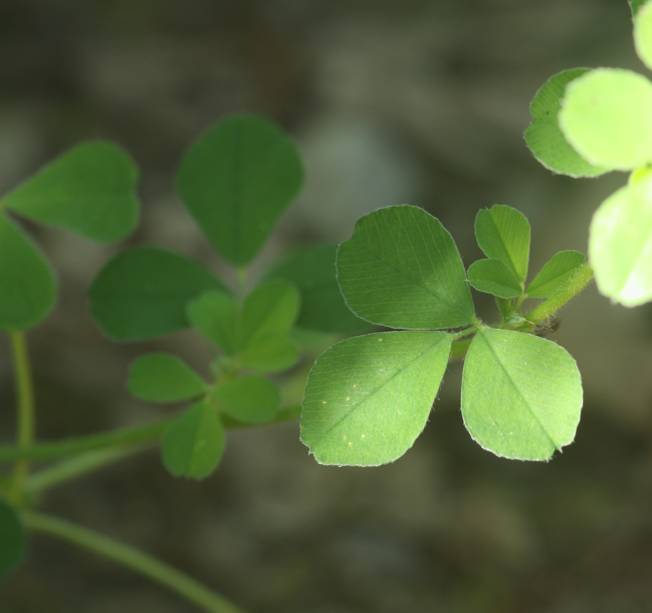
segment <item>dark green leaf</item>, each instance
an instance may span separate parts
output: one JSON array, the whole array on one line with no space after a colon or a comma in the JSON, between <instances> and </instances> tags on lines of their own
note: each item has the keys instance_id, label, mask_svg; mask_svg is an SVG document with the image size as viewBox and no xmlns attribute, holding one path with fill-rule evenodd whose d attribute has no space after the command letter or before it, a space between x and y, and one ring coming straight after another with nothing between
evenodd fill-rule
<instances>
[{"instance_id":1,"label":"dark green leaf","mask_svg":"<svg viewBox=\"0 0 652 613\"><path fill-rule=\"evenodd\" d=\"M54 226L66 228L82 235L101 242L117 241L132 232L138 222L139 206L135 191L138 178L138 171L133 161L122 149L109 142L98 141L80 144L54 160L3 198L9 208L32 220Z\"/></svg>"},{"instance_id":2,"label":"dark green leaf","mask_svg":"<svg viewBox=\"0 0 652 613\"><path fill-rule=\"evenodd\" d=\"M369 331L370 325L354 316L345 304L336 281L336 246L323 245L297 251L272 270L268 276L283 278L291 282L299 289L301 296L301 309L297 325L306 329L332 333L350 335Z\"/></svg>"},{"instance_id":3,"label":"dark green leaf","mask_svg":"<svg viewBox=\"0 0 652 613\"><path fill-rule=\"evenodd\" d=\"M174 477L184 477L194 479L203 479L209 476L216 468L223 454L225 446L225 433L215 410L206 403L199 403L186 411L170 424L165 433L162 444L162 459L165 467Z\"/></svg>"},{"instance_id":4,"label":"dark green leaf","mask_svg":"<svg viewBox=\"0 0 652 613\"><path fill-rule=\"evenodd\" d=\"M22 230L5 216L0 214L0 330L27 330L45 319L54 306L56 298L56 283L52 269L40 250Z\"/></svg>"},{"instance_id":5,"label":"dark green leaf","mask_svg":"<svg viewBox=\"0 0 652 613\"><path fill-rule=\"evenodd\" d=\"M182 360L175 356L164 353L151 353L140 357L132 364L129 374L128 385L129 392L136 397L146 401L158 403L177 402L198 397L206 391L206 385L202 378Z\"/></svg>"},{"instance_id":6,"label":"dark green leaf","mask_svg":"<svg viewBox=\"0 0 652 613\"><path fill-rule=\"evenodd\" d=\"M211 397L220 412L239 422L247 424L260 424L274 421L280 402L280 395L277 386L265 378L254 376L248 376L223 383L217 387Z\"/></svg>"},{"instance_id":7,"label":"dark green leaf","mask_svg":"<svg viewBox=\"0 0 652 613\"><path fill-rule=\"evenodd\" d=\"M149 339L187 328L186 304L207 290L224 290L223 285L199 264L178 254L153 247L142 247L120 253L108 262L95 279L90 290L91 310L97 324L108 337L118 341L132 341Z\"/></svg>"},{"instance_id":8,"label":"dark green leaf","mask_svg":"<svg viewBox=\"0 0 652 613\"><path fill-rule=\"evenodd\" d=\"M475 262L470 266L467 274L469 282L473 288L481 292L487 293L503 299L509 299L519 297L522 292L522 286L512 271L499 260L493 259L483 259Z\"/></svg>"},{"instance_id":9,"label":"dark green leaf","mask_svg":"<svg viewBox=\"0 0 652 613\"><path fill-rule=\"evenodd\" d=\"M307 385L301 418L301 439L320 464L334 465L375 466L395 461L410 448L425 426L448 362L451 344L451 336L441 332L388 332L356 337L339 342L320 356L311 370Z\"/></svg>"},{"instance_id":10,"label":"dark green leaf","mask_svg":"<svg viewBox=\"0 0 652 613\"><path fill-rule=\"evenodd\" d=\"M18 566L23 560L25 556L26 538L23 526L17 514L12 507L0 499L0 581Z\"/></svg>"},{"instance_id":11,"label":"dark green leaf","mask_svg":"<svg viewBox=\"0 0 652 613\"><path fill-rule=\"evenodd\" d=\"M450 234L437 219L418 207L404 205L383 208L358 220L352 238L339 246L337 258L338 282L347 305L358 316L372 323L396 328L417 329L459 327L470 323L474 317L474 309L463 264L456 246Z\"/></svg>"},{"instance_id":12,"label":"dark green leaf","mask_svg":"<svg viewBox=\"0 0 652 613\"><path fill-rule=\"evenodd\" d=\"M192 146L183 159L177 180L178 190L187 207L218 252L231 262L238 265L246 264L256 255L280 216L298 193L302 180L302 166L294 144L277 125L259 117L248 115L234 115L220 122L204 133Z\"/></svg>"}]
</instances>

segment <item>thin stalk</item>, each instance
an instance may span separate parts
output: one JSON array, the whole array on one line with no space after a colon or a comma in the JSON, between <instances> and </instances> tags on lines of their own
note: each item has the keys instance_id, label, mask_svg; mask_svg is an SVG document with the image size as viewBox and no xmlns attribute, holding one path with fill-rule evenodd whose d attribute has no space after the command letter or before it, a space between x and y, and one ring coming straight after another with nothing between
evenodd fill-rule
<instances>
[{"instance_id":1,"label":"thin stalk","mask_svg":"<svg viewBox=\"0 0 652 613\"><path fill-rule=\"evenodd\" d=\"M155 581L195 604L203 610L215 613L240 613L239 609L224 597L215 593L194 579L147 554L110 538L62 519L26 510L22 515L25 525L35 532L45 534L76 545L120 564Z\"/></svg>"},{"instance_id":2,"label":"thin stalk","mask_svg":"<svg viewBox=\"0 0 652 613\"><path fill-rule=\"evenodd\" d=\"M33 444L35 428L34 403L34 395L30 361L26 338L24 332L11 332L10 336L13 354L17 405L17 443L19 448L26 449ZM29 472L29 461L27 457L18 460L14 470L14 484L16 491L20 492Z\"/></svg>"},{"instance_id":3,"label":"thin stalk","mask_svg":"<svg viewBox=\"0 0 652 613\"><path fill-rule=\"evenodd\" d=\"M104 450L89 451L72 458L63 460L51 467L42 470L29 477L24 486L24 491L30 495L40 494L46 490L83 476L121 460L141 450L143 447L133 447L129 448L111 448Z\"/></svg>"},{"instance_id":4,"label":"thin stalk","mask_svg":"<svg viewBox=\"0 0 652 613\"><path fill-rule=\"evenodd\" d=\"M154 442L158 440L173 417L171 417L148 425L118 429L111 431L31 445L30 447L0 446L0 462L28 459L34 461L46 461L69 457L88 451L110 448L122 448L143 445Z\"/></svg>"}]
</instances>

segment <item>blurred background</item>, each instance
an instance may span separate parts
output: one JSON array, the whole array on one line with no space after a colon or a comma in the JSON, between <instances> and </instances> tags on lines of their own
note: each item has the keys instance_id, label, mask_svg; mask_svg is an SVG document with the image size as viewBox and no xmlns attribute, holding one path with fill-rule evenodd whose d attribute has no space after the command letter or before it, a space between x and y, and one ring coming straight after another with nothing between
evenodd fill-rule
<instances>
[{"instance_id":1,"label":"blurred background","mask_svg":"<svg viewBox=\"0 0 652 613\"><path fill-rule=\"evenodd\" d=\"M143 223L129 243L168 246L220 268L211 250L174 195L173 176L183 150L200 131L227 112L246 110L264 113L281 122L299 142L307 167L307 182L297 205L286 215L256 266L260 270L286 249L305 243L344 241L359 215L384 205L406 202L421 205L440 218L456 237L467 265L480 255L473 241L473 219L478 208L500 202L521 208L533 223L533 271L558 249L586 249L588 224L595 207L624 181L623 175L580 181L552 176L532 159L522 141L531 96L549 75L565 67L608 65L642 69L633 52L629 9L625 0L365 0L293 1L289 0L81 1L0 0L0 190L8 189L54 155L82 139L105 137L125 145L142 168ZM446 613L645 613L652 599L652 308L629 310L612 305L592 288L565 310L556 339L578 359L585 383L585 409L576 442L548 465L508 462L484 452L465 434L459 412L459 366L449 370L430 424L413 449L395 464L377 469L337 469L317 466L299 441L296 423L233 433L218 474L200 485L171 479L163 470L154 450L50 493L44 508L139 546L188 571L251 611L291 613L421 612ZM124 385L129 360L152 347L173 350L201 369L209 349L190 334L179 334L155 344L113 346L98 333L87 312L85 288L106 259L125 245L103 248L61 231L39 231L38 238L60 271L61 299L53 318L30 334L38 390L39 436L53 438L155 420L162 411L130 399ZM195 609L151 582L53 540L34 538L29 562L0 587L1 613L185 613ZM12 375L5 341L0 351L0 439L10 441L14 431Z\"/></svg>"}]
</instances>

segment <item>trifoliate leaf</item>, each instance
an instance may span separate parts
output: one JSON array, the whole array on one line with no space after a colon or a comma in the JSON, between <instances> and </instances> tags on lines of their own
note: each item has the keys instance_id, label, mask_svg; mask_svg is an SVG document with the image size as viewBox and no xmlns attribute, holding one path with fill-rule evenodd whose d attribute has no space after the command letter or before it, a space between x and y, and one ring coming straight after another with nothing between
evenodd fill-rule
<instances>
[{"instance_id":1,"label":"trifoliate leaf","mask_svg":"<svg viewBox=\"0 0 652 613\"><path fill-rule=\"evenodd\" d=\"M26 330L38 324L46 318L54 306L56 298L56 282L50 265L40 250L20 228L4 215L0 215L0 330Z\"/></svg>"},{"instance_id":2,"label":"trifoliate leaf","mask_svg":"<svg viewBox=\"0 0 652 613\"><path fill-rule=\"evenodd\" d=\"M4 578L22 562L25 556L26 540L25 532L21 521L15 510L0 498L0 581Z\"/></svg>"},{"instance_id":3,"label":"trifoliate leaf","mask_svg":"<svg viewBox=\"0 0 652 613\"><path fill-rule=\"evenodd\" d=\"M67 229L100 242L116 241L130 234L138 222L139 206L135 191L138 178L138 171L133 161L121 148L110 142L97 141L82 143L57 158L5 196L3 200L10 209L34 221Z\"/></svg>"},{"instance_id":4,"label":"trifoliate leaf","mask_svg":"<svg viewBox=\"0 0 652 613\"><path fill-rule=\"evenodd\" d=\"M495 259L485 259L474 262L469 268L467 274L470 285L476 290L493 295L500 298L507 299L515 298L520 296L522 292L522 287L520 281L514 274L502 261Z\"/></svg>"},{"instance_id":5,"label":"trifoliate leaf","mask_svg":"<svg viewBox=\"0 0 652 613\"><path fill-rule=\"evenodd\" d=\"M462 382L462 414L465 426L472 438L483 448L501 457L522 460L549 460L554 452L573 442L579 421L583 399L581 377L574 359L561 347L551 341L529 334L505 330L482 328L475 336L465 358Z\"/></svg>"},{"instance_id":6,"label":"trifoliate leaf","mask_svg":"<svg viewBox=\"0 0 652 613\"><path fill-rule=\"evenodd\" d=\"M533 298L546 299L560 291L569 284L582 268L586 266L586 257L581 252L570 250L558 252L549 259L531 282L527 288L527 296Z\"/></svg>"},{"instance_id":7,"label":"trifoliate leaf","mask_svg":"<svg viewBox=\"0 0 652 613\"><path fill-rule=\"evenodd\" d=\"M183 329L187 327L186 307L189 302L207 290L224 290L224 286L201 265L181 255L161 249L150 247L141 247L122 252L110 260L95 278L90 290L91 311L96 323L109 338L118 341L132 341L150 339Z\"/></svg>"},{"instance_id":8,"label":"trifoliate leaf","mask_svg":"<svg viewBox=\"0 0 652 613\"><path fill-rule=\"evenodd\" d=\"M265 378L254 376L247 376L220 384L211 395L211 399L216 405L219 412L239 422L247 424L256 424L269 423L275 419L280 403L280 394L277 386Z\"/></svg>"},{"instance_id":9,"label":"trifoliate leaf","mask_svg":"<svg viewBox=\"0 0 652 613\"><path fill-rule=\"evenodd\" d=\"M488 209L481 209L477 214L475 220L475 234L478 245L487 258L499 260L513 273L520 283L524 282L527 276L530 251L530 239L531 231L529 221L521 212L509 206L497 204Z\"/></svg>"},{"instance_id":10,"label":"trifoliate leaf","mask_svg":"<svg viewBox=\"0 0 652 613\"><path fill-rule=\"evenodd\" d=\"M592 71L578 78L568 85L559 118L561 128L567 140L581 156L592 164L611 169L628 170L637 168L652 161L652 84L646 77L627 70L602 68Z\"/></svg>"},{"instance_id":11,"label":"trifoliate leaf","mask_svg":"<svg viewBox=\"0 0 652 613\"><path fill-rule=\"evenodd\" d=\"M422 209L412 206L405 205L383 208L357 220L352 238L340 245L337 257L338 283L348 307L358 316L372 323L397 328L416 329L460 327L468 324L474 319L474 308L461 258L452 237L438 220Z\"/></svg>"},{"instance_id":12,"label":"trifoliate leaf","mask_svg":"<svg viewBox=\"0 0 652 613\"><path fill-rule=\"evenodd\" d=\"M331 465L375 466L395 461L410 448L425 426L448 362L451 344L451 336L441 332L391 332L373 334L347 339L336 344L320 356L311 370L306 389L301 418L301 439L319 463Z\"/></svg>"},{"instance_id":13,"label":"trifoliate leaf","mask_svg":"<svg viewBox=\"0 0 652 613\"><path fill-rule=\"evenodd\" d=\"M592 165L581 157L570 145L561 131L558 118L563 98L568 84L589 71L585 68L575 68L562 71L552 76L537 92L530 106L531 122L524 135L527 146L538 161L545 167L553 172L574 177L596 177L608 171Z\"/></svg>"},{"instance_id":14,"label":"trifoliate leaf","mask_svg":"<svg viewBox=\"0 0 652 613\"><path fill-rule=\"evenodd\" d=\"M357 318L346 306L340 292L336 279L336 246L323 245L296 251L268 274L269 278L283 278L292 283L299 289L301 296L301 309L297 325L305 329L323 332L350 335L370 330L368 323Z\"/></svg>"},{"instance_id":15,"label":"trifoliate leaf","mask_svg":"<svg viewBox=\"0 0 652 613\"><path fill-rule=\"evenodd\" d=\"M131 366L128 381L128 391L136 397L149 402L159 403L176 402L196 398L206 391L206 384L202 378L180 358L166 353L151 353L139 357Z\"/></svg>"},{"instance_id":16,"label":"trifoliate leaf","mask_svg":"<svg viewBox=\"0 0 652 613\"><path fill-rule=\"evenodd\" d=\"M595 213L590 227L589 256L598 288L602 294L628 307L638 306L652 300L652 174L634 181L616 192L604 202Z\"/></svg>"},{"instance_id":17,"label":"trifoliate leaf","mask_svg":"<svg viewBox=\"0 0 652 613\"><path fill-rule=\"evenodd\" d=\"M216 468L223 454L225 446L225 432L214 408L203 402L197 404L183 413L169 425L164 435L162 443L162 458L164 466L174 477L184 477L194 479L203 479L209 476Z\"/></svg>"},{"instance_id":18,"label":"trifoliate leaf","mask_svg":"<svg viewBox=\"0 0 652 613\"><path fill-rule=\"evenodd\" d=\"M276 124L252 115L235 115L223 120L205 132L191 147L183 158L177 179L178 190L187 207L207 237L220 254L234 264L241 265L248 263L258 252L281 214L296 196L302 183L302 166L295 145Z\"/></svg>"}]
</instances>

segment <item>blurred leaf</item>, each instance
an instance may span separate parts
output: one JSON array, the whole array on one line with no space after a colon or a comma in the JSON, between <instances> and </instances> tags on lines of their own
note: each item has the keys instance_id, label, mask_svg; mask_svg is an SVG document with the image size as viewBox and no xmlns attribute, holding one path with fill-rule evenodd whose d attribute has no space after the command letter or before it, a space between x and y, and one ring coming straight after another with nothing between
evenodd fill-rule
<instances>
[{"instance_id":1,"label":"blurred leaf","mask_svg":"<svg viewBox=\"0 0 652 613\"><path fill-rule=\"evenodd\" d=\"M254 376L247 376L223 383L216 388L211 397L216 403L220 412L239 422L247 424L260 424L275 421L280 402L280 395L277 386L265 378Z\"/></svg>"},{"instance_id":2,"label":"blurred leaf","mask_svg":"<svg viewBox=\"0 0 652 613\"><path fill-rule=\"evenodd\" d=\"M629 0L630 7L632 12L632 15L636 16L639 10L650 1L648 0Z\"/></svg>"},{"instance_id":3,"label":"blurred leaf","mask_svg":"<svg viewBox=\"0 0 652 613\"><path fill-rule=\"evenodd\" d=\"M535 298L545 299L558 292L568 285L569 282L573 279L580 269L586 266L586 257L581 252L570 250L558 252L548 260L529 285L526 292L528 297Z\"/></svg>"},{"instance_id":4,"label":"blurred leaf","mask_svg":"<svg viewBox=\"0 0 652 613\"><path fill-rule=\"evenodd\" d=\"M212 473L220 462L225 446L225 433L215 410L207 404L203 402L197 404L183 413L171 423L165 433L162 443L162 458L164 466L174 477L184 477L194 479L204 479Z\"/></svg>"},{"instance_id":5,"label":"blurred leaf","mask_svg":"<svg viewBox=\"0 0 652 613\"><path fill-rule=\"evenodd\" d=\"M146 401L158 403L176 402L195 398L206 392L206 385L203 379L181 359L173 355L162 353L151 353L139 357L131 366L128 381L128 391L136 397Z\"/></svg>"},{"instance_id":6,"label":"blurred leaf","mask_svg":"<svg viewBox=\"0 0 652 613\"><path fill-rule=\"evenodd\" d=\"M21 563L25 557L26 537L22 523L15 510L0 498L0 581L3 579Z\"/></svg>"},{"instance_id":7,"label":"blurred leaf","mask_svg":"<svg viewBox=\"0 0 652 613\"><path fill-rule=\"evenodd\" d=\"M31 220L67 229L100 242L109 242L121 239L132 232L138 222L139 206L135 191L138 178L138 170L131 158L119 147L109 142L97 141L80 144L54 160L3 198L8 207Z\"/></svg>"},{"instance_id":8,"label":"blurred leaf","mask_svg":"<svg viewBox=\"0 0 652 613\"><path fill-rule=\"evenodd\" d=\"M109 338L118 341L132 341L149 339L187 328L186 304L206 290L224 289L223 285L199 264L176 253L152 247L141 247L120 253L107 263L94 280L90 290L91 311L96 323Z\"/></svg>"},{"instance_id":9,"label":"blurred leaf","mask_svg":"<svg viewBox=\"0 0 652 613\"><path fill-rule=\"evenodd\" d=\"M239 305L232 297L224 292L216 290L204 293L187 305L187 316L191 326L208 339L214 343L228 355L232 355L239 350Z\"/></svg>"},{"instance_id":10,"label":"blurred leaf","mask_svg":"<svg viewBox=\"0 0 652 613\"><path fill-rule=\"evenodd\" d=\"M589 255L598 288L602 294L628 307L638 306L652 300L652 174L648 173L646 177L631 182L604 201L594 215L591 225L589 243Z\"/></svg>"},{"instance_id":11,"label":"blurred leaf","mask_svg":"<svg viewBox=\"0 0 652 613\"><path fill-rule=\"evenodd\" d=\"M502 261L495 259L483 259L475 262L469 267L467 275L470 285L476 290L505 299L517 298L522 294L522 288L520 282L513 273Z\"/></svg>"},{"instance_id":12,"label":"blurred leaf","mask_svg":"<svg viewBox=\"0 0 652 613\"><path fill-rule=\"evenodd\" d=\"M549 460L555 452L573 441L579 421L583 399L581 379L576 363L566 350L551 341L526 333L488 328L482 328L475 336L465 358L462 382L462 413L465 426L472 438L483 448L501 457L522 460Z\"/></svg>"},{"instance_id":13,"label":"blurred leaf","mask_svg":"<svg viewBox=\"0 0 652 613\"><path fill-rule=\"evenodd\" d=\"M298 349L294 341L286 335L269 335L262 337L258 337L255 341L244 347L239 355L240 364L244 367L252 369L263 373L268 373L281 372L290 368L296 363L299 357Z\"/></svg>"},{"instance_id":14,"label":"blurred leaf","mask_svg":"<svg viewBox=\"0 0 652 613\"><path fill-rule=\"evenodd\" d=\"M477 243L487 258L499 260L516 276L520 283L524 282L527 276L530 251L530 237L531 231L529 221L519 210L506 205L495 205L490 208L478 210L475 220L475 234Z\"/></svg>"},{"instance_id":15,"label":"blurred leaf","mask_svg":"<svg viewBox=\"0 0 652 613\"><path fill-rule=\"evenodd\" d=\"M637 14L634 21L634 38L636 50L639 57L648 68L652 68L652 4L646 4Z\"/></svg>"},{"instance_id":16,"label":"blurred leaf","mask_svg":"<svg viewBox=\"0 0 652 613\"><path fill-rule=\"evenodd\" d=\"M336 281L336 246L323 245L299 250L286 259L269 273L270 278L279 277L292 282L301 292L301 309L297 325L310 330L350 335L364 332L370 330L370 325L354 316L345 304Z\"/></svg>"},{"instance_id":17,"label":"blurred leaf","mask_svg":"<svg viewBox=\"0 0 652 613\"><path fill-rule=\"evenodd\" d=\"M631 71L607 68L594 70L578 78L568 85L559 118L561 128L567 140L580 155L594 165L613 169L626 170L634 169L652 161L652 85L648 79Z\"/></svg>"},{"instance_id":18,"label":"blurred leaf","mask_svg":"<svg viewBox=\"0 0 652 613\"><path fill-rule=\"evenodd\" d=\"M525 140L528 147L536 159L545 167L553 172L574 177L594 177L603 174L608 170L591 165L585 160L569 145L560 128L558 118L563 98L568 84L590 70L583 67L565 70L550 77L537 92L529 107L532 120L525 133Z\"/></svg>"},{"instance_id":19,"label":"blurred leaf","mask_svg":"<svg viewBox=\"0 0 652 613\"><path fill-rule=\"evenodd\" d=\"M46 318L54 306L56 298L56 281L49 263L39 249L21 229L5 216L0 214L0 330L26 330L36 325Z\"/></svg>"},{"instance_id":20,"label":"blurred leaf","mask_svg":"<svg viewBox=\"0 0 652 613\"><path fill-rule=\"evenodd\" d=\"M303 170L295 145L277 125L257 116L249 115L235 115L223 120L205 132L191 147L182 161L177 180L178 191L189 210L213 245L227 259L235 265L247 264L258 252L281 214L296 196L301 186Z\"/></svg>"},{"instance_id":21,"label":"blurred leaf","mask_svg":"<svg viewBox=\"0 0 652 613\"><path fill-rule=\"evenodd\" d=\"M361 218L356 224L352 238L340 245L337 257L338 282L347 305L355 314L369 322L389 327L415 329L460 327L469 324L474 319L474 308L466 278L464 266L454 241L449 233L437 219L418 207L404 205L383 208Z\"/></svg>"},{"instance_id":22,"label":"blurred leaf","mask_svg":"<svg viewBox=\"0 0 652 613\"><path fill-rule=\"evenodd\" d=\"M307 385L301 418L301 439L319 463L330 465L374 466L391 462L399 458L410 448L425 426L448 362L451 344L451 336L442 332L388 332L356 337L339 342L320 356L311 370Z\"/></svg>"}]
</instances>

